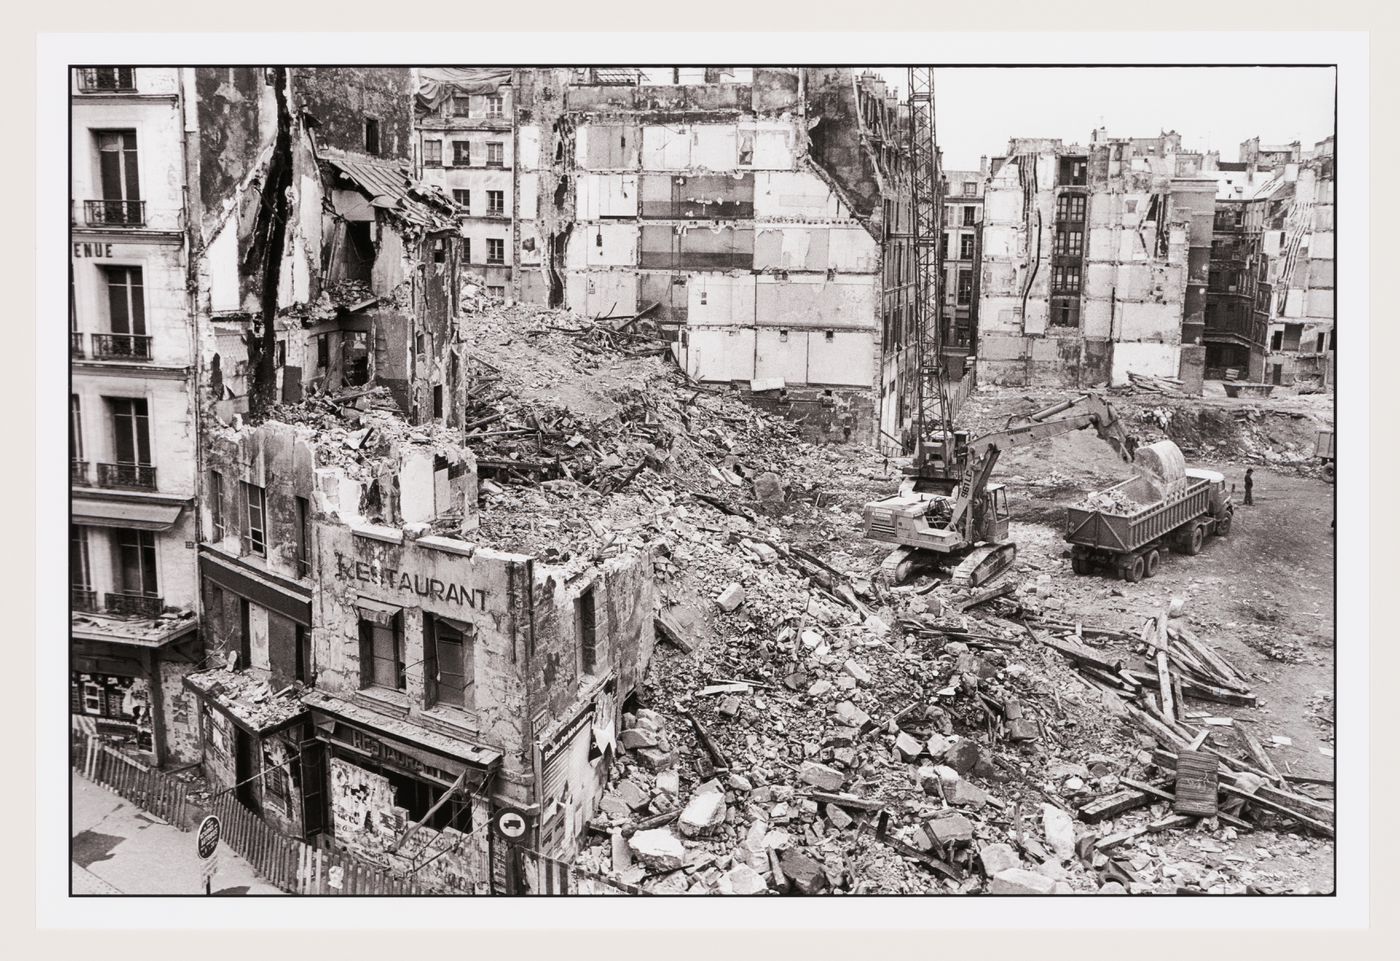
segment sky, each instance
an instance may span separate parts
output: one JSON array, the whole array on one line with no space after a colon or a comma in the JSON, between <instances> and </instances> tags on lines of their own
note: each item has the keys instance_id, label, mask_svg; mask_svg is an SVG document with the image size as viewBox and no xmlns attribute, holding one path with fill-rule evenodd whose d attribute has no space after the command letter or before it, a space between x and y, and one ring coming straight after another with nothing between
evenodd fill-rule
<instances>
[{"instance_id":1,"label":"sky","mask_svg":"<svg viewBox=\"0 0 1400 961\"><path fill-rule=\"evenodd\" d=\"M1003 155L1010 137L1045 137L1086 144L1096 126L1107 126L1109 137L1149 137L1173 128L1182 135L1183 149L1219 149L1222 161L1237 161L1239 143L1256 135L1265 143L1287 143L1298 138L1305 149L1334 132L1334 73L1331 68L1245 67L1045 67L947 67L934 70L937 140L944 153L944 169L977 169L980 156ZM907 89L906 68L877 69L905 97Z\"/></svg>"}]
</instances>

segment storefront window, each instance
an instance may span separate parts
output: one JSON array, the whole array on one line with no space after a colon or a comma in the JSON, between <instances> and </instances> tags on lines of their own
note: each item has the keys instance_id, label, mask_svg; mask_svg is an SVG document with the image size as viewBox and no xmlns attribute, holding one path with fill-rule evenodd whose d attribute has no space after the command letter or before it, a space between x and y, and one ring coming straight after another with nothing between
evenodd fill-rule
<instances>
[{"instance_id":1,"label":"storefront window","mask_svg":"<svg viewBox=\"0 0 1400 961\"><path fill-rule=\"evenodd\" d=\"M400 690L405 687L401 643L400 618L396 616L388 619L388 625L373 622L362 618L359 625L361 648L361 674L362 686Z\"/></svg>"}]
</instances>

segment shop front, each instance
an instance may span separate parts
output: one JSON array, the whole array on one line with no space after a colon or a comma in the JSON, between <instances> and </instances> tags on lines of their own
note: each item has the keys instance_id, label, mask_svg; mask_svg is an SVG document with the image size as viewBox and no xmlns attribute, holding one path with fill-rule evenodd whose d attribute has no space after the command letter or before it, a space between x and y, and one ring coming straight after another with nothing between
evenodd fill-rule
<instances>
[{"instance_id":1,"label":"shop front","mask_svg":"<svg viewBox=\"0 0 1400 961\"><path fill-rule=\"evenodd\" d=\"M488 892L489 825L493 809L490 799L501 758L501 753L397 719L351 699L315 690L304 692L302 701L310 711L309 738L302 745L306 836L326 833L338 847L440 893L475 894Z\"/></svg>"}]
</instances>

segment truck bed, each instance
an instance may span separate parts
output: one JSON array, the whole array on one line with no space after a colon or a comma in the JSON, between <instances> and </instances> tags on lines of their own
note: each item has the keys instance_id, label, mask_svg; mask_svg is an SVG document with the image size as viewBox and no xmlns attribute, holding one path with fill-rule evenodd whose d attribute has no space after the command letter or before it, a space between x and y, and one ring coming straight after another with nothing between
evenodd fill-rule
<instances>
[{"instance_id":1,"label":"truck bed","mask_svg":"<svg viewBox=\"0 0 1400 961\"><path fill-rule=\"evenodd\" d=\"M1119 553L1128 553L1160 537L1208 511L1210 502L1210 484L1208 480L1191 478L1180 493L1146 506L1132 514L1122 515L1072 506L1068 508L1066 538L1071 543Z\"/></svg>"}]
</instances>

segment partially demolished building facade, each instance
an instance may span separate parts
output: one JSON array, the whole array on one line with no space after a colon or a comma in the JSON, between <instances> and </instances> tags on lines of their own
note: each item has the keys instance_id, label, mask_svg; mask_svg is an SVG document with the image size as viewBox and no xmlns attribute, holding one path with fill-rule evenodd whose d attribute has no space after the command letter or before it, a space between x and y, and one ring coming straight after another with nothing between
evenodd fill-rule
<instances>
[{"instance_id":1,"label":"partially demolished building facade","mask_svg":"<svg viewBox=\"0 0 1400 961\"><path fill-rule=\"evenodd\" d=\"M614 324L642 316L667 331L676 359L696 381L732 385L755 403L798 419L811 440L871 442L897 437L914 387L901 359L912 332L907 143L903 110L877 78L842 68L646 69L516 70L513 82L516 116L516 205L513 298L557 305Z\"/></svg>"},{"instance_id":2,"label":"partially demolished building facade","mask_svg":"<svg viewBox=\"0 0 1400 961\"><path fill-rule=\"evenodd\" d=\"M1057 141L1011 140L1006 157L994 158L985 198L979 314L978 378L989 383L1083 386L1126 383L1129 373L1182 379L1188 390L1199 392L1204 358L1202 339L1213 218L1214 178L1200 175L1200 155L1176 152L1178 137L1173 134L1144 140L1110 139L1099 130L1086 148Z\"/></svg>"}]
</instances>

